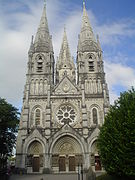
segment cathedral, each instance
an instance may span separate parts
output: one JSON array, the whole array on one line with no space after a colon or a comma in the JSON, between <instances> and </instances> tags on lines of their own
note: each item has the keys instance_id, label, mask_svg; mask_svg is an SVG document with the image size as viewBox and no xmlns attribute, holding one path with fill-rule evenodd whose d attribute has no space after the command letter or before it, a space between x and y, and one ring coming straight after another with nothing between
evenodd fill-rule
<instances>
[{"instance_id":1,"label":"cathedral","mask_svg":"<svg viewBox=\"0 0 135 180\"><path fill-rule=\"evenodd\" d=\"M77 172L79 166L86 170L91 167L94 171L101 171L102 168L96 144L100 128L104 122L104 118L109 108L109 92L105 78L104 65L102 55L102 51L99 40L99 37L95 38L84 3L83 2L82 23L78 38L78 42L76 59L76 63L71 55L65 28L64 32L60 52L56 62L55 63L52 39L49 31L46 10L46 5L44 5L43 11L38 29L35 38L33 36L28 54L28 68L26 78L26 82L24 90L23 104L17 140L16 155L16 168L24 169L29 173L44 173L48 171L52 173L65 173Z\"/></svg>"}]
</instances>

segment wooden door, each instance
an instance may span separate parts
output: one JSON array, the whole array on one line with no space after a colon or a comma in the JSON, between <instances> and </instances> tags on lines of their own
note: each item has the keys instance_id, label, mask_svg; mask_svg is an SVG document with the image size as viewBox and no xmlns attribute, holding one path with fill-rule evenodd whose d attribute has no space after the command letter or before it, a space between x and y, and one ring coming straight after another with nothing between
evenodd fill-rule
<instances>
[{"instance_id":1,"label":"wooden door","mask_svg":"<svg viewBox=\"0 0 135 180\"><path fill-rule=\"evenodd\" d=\"M70 156L69 159L69 171L75 171L75 157L74 156Z\"/></svg>"},{"instance_id":2,"label":"wooden door","mask_svg":"<svg viewBox=\"0 0 135 180\"><path fill-rule=\"evenodd\" d=\"M59 171L66 171L66 170L65 157L59 157Z\"/></svg>"},{"instance_id":3,"label":"wooden door","mask_svg":"<svg viewBox=\"0 0 135 180\"><path fill-rule=\"evenodd\" d=\"M40 162L39 157L33 157L33 172L39 172Z\"/></svg>"},{"instance_id":4,"label":"wooden door","mask_svg":"<svg viewBox=\"0 0 135 180\"><path fill-rule=\"evenodd\" d=\"M95 156L95 169L96 171L100 171L101 170L101 166L100 157L99 156Z\"/></svg>"}]
</instances>

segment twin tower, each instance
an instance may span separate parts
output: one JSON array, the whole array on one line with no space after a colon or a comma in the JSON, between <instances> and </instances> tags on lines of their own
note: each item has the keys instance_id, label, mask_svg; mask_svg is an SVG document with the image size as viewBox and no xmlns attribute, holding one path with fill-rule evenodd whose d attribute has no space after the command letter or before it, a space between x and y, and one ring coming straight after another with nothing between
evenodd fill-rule
<instances>
[{"instance_id":1,"label":"twin tower","mask_svg":"<svg viewBox=\"0 0 135 180\"><path fill-rule=\"evenodd\" d=\"M85 170L91 167L96 171L101 171L102 168L96 145L96 141L101 127L104 122L104 118L109 108L109 95L105 77L102 55L102 51L98 36L96 40L93 32L84 3L83 4L83 9L82 24L78 42L76 64L71 56L65 29L59 56L55 64L52 40L49 31L46 13L46 6L44 5L43 11L39 26L34 40L32 39L31 45L28 54L28 72L26 76L26 82L24 92L23 104L17 141L16 160L16 168L27 171L27 173L44 173L48 171L52 173L75 172L78 170L78 166L82 166Z\"/></svg>"}]
</instances>

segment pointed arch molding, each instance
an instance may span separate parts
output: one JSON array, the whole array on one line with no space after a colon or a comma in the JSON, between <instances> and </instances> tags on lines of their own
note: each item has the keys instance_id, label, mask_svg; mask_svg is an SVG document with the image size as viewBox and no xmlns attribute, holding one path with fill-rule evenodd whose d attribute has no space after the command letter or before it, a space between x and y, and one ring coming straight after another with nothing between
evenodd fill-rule
<instances>
[{"instance_id":1,"label":"pointed arch molding","mask_svg":"<svg viewBox=\"0 0 135 180\"><path fill-rule=\"evenodd\" d=\"M98 139L98 136L100 132L101 131L97 128L96 128L91 135L91 136L88 140L88 152L89 150L91 153L91 148L93 143Z\"/></svg>"},{"instance_id":2,"label":"pointed arch molding","mask_svg":"<svg viewBox=\"0 0 135 180\"><path fill-rule=\"evenodd\" d=\"M43 149L43 153L46 153L47 149L48 148L44 148L47 146L46 143L46 139L41 135L37 129L35 129L31 135L24 141L23 148L24 146L23 150L24 152L22 153L27 154L28 150L28 149L32 142L33 143L35 141L37 141L41 144Z\"/></svg>"},{"instance_id":3,"label":"pointed arch molding","mask_svg":"<svg viewBox=\"0 0 135 180\"><path fill-rule=\"evenodd\" d=\"M81 146L80 145L78 141L72 137L68 135L64 135L66 136L63 136L56 141L52 150L52 154L64 154L62 153L66 154L70 153L75 154L82 154Z\"/></svg>"},{"instance_id":4,"label":"pointed arch molding","mask_svg":"<svg viewBox=\"0 0 135 180\"><path fill-rule=\"evenodd\" d=\"M103 122L102 118L103 120L102 110L101 112L101 107L100 106L96 104L92 104L89 108L91 116L90 118L91 118L93 124L93 120L92 111L94 108L97 110L97 118L98 124L102 124Z\"/></svg>"},{"instance_id":5,"label":"pointed arch molding","mask_svg":"<svg viewBox=\"0 0 135 180\"><path fill-rule=\"evenodd\" d=\"M81 141L81 137L78 137L72 134L73 133L66 132L61 134L60 134L56 137L54 139L51 143L49 150L49 151L52 155L55 150L57 151L60 150L63 144L66 143L70 144L71 145L75 145L73 146L80 149L78 150L82 152L79 152L83 154L86 152L87 146L88 145L83 144L85 143ZM76 153L76 149L75 152L73 153Z\"/></svg>"},{"instance_id":6,"label":"pointed arch molding","mask_svg":"<svg viewBox=\"0 0 135 180\"><path fill-rule=\"evenodd\" d=\"M29 125L30 127L35 126L35 114L37 109L41 110L40 111L40 126L42 126L43 125L44 113L43 109L41 105L36 105L32 108L31 113Z\"/></svg>"}]
</instances>

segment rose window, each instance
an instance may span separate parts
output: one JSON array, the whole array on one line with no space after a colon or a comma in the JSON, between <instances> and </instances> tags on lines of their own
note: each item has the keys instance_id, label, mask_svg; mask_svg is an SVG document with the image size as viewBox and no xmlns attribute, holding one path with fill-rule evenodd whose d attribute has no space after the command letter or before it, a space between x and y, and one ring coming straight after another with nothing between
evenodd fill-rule
<instances>
[{"instance_id":1,"label":"rose window","mask_svg":"<svg viewBox=\"0 0 135 180\"><path fill-rule=\"evenodd\" d=\"M76 120L76 112L74 108L69 105L65 105L61 106L58 110L56 115L57 117L58 122L61 124L73 124Z\"/></svg>"}]
</instances>

